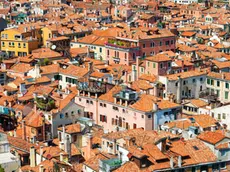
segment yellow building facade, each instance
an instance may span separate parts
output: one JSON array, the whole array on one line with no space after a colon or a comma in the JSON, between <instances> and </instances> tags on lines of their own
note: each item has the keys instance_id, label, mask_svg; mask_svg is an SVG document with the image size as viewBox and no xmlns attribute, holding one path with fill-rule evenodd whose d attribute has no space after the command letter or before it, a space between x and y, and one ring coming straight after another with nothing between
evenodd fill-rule
<instances>
[{"instance_id":1,"label":"yellow building facade","mask_svg":"<svg viewBox=\"0 0 230 172\"><path fill-rule=\"evenodd\" d=\"M38 39L33 36L32 37L32 32L26 31L28 32L23 31L23 32L17 29L8 29L1 32L1 51L5 52L8 56L12 57L13 56L25 56L31 53L31 51L36 49L39 47L39 43Z\"/></svg>"}]
</instances>

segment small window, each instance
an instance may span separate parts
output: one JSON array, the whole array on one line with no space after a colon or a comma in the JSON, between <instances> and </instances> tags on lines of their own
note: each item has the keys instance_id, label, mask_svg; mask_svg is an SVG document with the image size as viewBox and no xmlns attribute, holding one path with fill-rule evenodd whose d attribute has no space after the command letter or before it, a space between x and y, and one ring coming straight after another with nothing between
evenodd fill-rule
<instances>
[{"instance_id":1,"label":"small window","mask_svg":"<svg viewBox=\"0 0 230 172\"><path fill-rule=\"evenodd\" d=\"M106 104L104 104L104 107L106 107Z\"/></svg>"},{"instance_id":2,"label":"small window","mask_svg":"<svg viewBox=\"0 0 230 172\"><path fill-rule=\"evenodd\" d=\"M103 103L100 103L100 106L103 107Z\"/></svg>"},{"instance_id":3,"label":"small window","mask_svg":"<svg viewBox=\"0 0 230 172\"><path fill-rule=\"evenodd\" d=\"M81 98L79 98L80 103L81 102Z\"/></svg>"},{"instance_id":4,"label":"small window","mask_svg":"<svg viewBox=\"0 0 230 172\"><path fill-rule=\"evenodd\" d=\"M228 93L229 95L228 91L225 91L225 99L228 99Z\"/></svg>"},{"instance_id":5,"label":"small window","mask_svg":"<svg viewBox=\"0 0 230 172\"><path fill-rule=\"evenodd\" d=\"M60 114L60 119L63 119L64 118L64 114Z\"/></svg>"},{"instance_id":6,"label":"small window","mask_svg":"<svg viewBox=\"0 0 230 172\"><path fill-rule=\"evenodd\" d=\"M220 85L220 81L217 81L217 87L221 86Z\"/></svg>"},{"instance_id":7,"label":"small window","mask_svg":"<svg viewBox=\"0 0 230 172\"><path fill-rule=\"evenodd\" d=\"M197 80L193 79L193 83L197 82L195 81Z\"/></svg>"},{"instance_id":8,"label":"small window","mask_svg":"<svg viewBox=\"0 0 230 172\"><path fill-rule=\"evenodd\" d=\"M162 42L160 41L159 45L162 46Z\"/></svg>"},{"instance_id":9,"label":"small window","mask_svg":"<svg viewBox=\"0 0 230 172\"><path fill-rule=\"evenodd\" d=\"M222 115L222 119L226 119L226 114L224 112Z\"/></svg>"},{"instance_id":10,"label":"small window","mask_svg":"<svg viewBox=\"0 0 230 172\"><path fill-rule=\"evenodd\" d=\"M144 118L144 115L142 115L142 118Z\"/></svg>"},{"instance_id":11,"label":"small window","mask_svg":"<svg viewBox=\"0 0 230 172\"><path fill-rule=\"evenodd\" d=\"M89 100L85 100L87 101L85 102L89 104Z\"/></svg>"},{"instance_id":12,"label":"small window","mask_svg":"<svg viewBox=\"0 0 230 172\"><path fill-rule=\"evenodd\" d=\"M207 79L207 84L210 85L211 81L210 83L210 79Z\"/></svg>"},{"instance_id":13,"label":"small window","mask_svg":"<svg viewBox=\"0 0 230 172\"><path fill-rule=\"evenodd\" d=\"M147 45L143 44L143 48L147 47L145 46Z\"/></svg>"},{"instance_id":14,"label":"small window","mask_svg":"<svg viewBox=\"0 0 230 172\"><path fill-rule=\"evenodd\" d=\"M229 89L229 83L225 83L225 88Z\"/></svg>"},{"instance_id":15,"label":"small window","mask_svg":"<svg viewBox=\"0 0 230 172\"><path fill-rule=\"evenodd\" d=\"M200 82L204 81L203 80L202 76L200 79Z\"/></svg>"},{"instance_id":16,"label":"small window","mask_svg":"<svg viewBox=\"0 0 230 172\"><path fill-rule=\"evenodd\" d=\"M220 162L220 167L221 169L225 169L226 167L226 162L222 162L221 164Z\"/></svg>"}]
</instances>

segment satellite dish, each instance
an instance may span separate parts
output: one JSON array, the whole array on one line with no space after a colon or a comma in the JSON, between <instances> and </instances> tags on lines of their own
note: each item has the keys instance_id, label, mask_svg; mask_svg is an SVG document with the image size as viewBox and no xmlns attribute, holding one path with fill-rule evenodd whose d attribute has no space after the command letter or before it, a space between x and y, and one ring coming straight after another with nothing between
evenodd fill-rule
<instances>
[{"instance_id":1,"label":"satellite dish","mask_svg":"<svg viewBox=\"0 0 230 172\"><path fill-rule=\"evenodd\" d=\"M53 50L57 49L56 48L56 45L52 45L51 48Z\"/></svg>"}]
</instances>

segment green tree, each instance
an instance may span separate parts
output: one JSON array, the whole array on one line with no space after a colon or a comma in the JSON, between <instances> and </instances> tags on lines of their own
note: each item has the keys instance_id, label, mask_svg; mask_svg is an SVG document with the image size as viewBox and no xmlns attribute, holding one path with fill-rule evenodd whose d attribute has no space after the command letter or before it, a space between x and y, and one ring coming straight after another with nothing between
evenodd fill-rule
<instances>
[{"instance_id":1,"label":"green tree","mask_svg":"<svg viewBox=\"0 0 230 172\"><path fill-rule=\"evenodd\" d=\"M0 166L0 172L5 172L4 168L1 167L1 164Z\"/></svg>"}]
</instances>

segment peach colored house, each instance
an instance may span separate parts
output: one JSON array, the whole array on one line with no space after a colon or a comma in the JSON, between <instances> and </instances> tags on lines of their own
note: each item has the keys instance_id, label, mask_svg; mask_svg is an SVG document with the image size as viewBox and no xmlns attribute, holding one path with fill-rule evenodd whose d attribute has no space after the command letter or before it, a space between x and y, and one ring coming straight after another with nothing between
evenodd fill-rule
<instances>
[{"instance_id":1,"label":"peach colored house","mask_svg":"<svg viewBox=\"0 0 230 172\"><path fill-rule=\"evenodd\" d=\"M147 27L145 28L137 28L130 30L132 29L125 29L122 31L117 31L117 35L115 39L109 39L108 41L105 45L107 53L106 56L107 56L107 60L111 63L125 64L129 65L135 61L137 56L139 56L143 58L157 54L164 51L172 51L174 52L176 47L175 45L176 39L175 35L168 30L164 29L160 30L156 28Z\"/></svg>"},{"instance_id":2,"label":"peach colored house","mask_svg":"<svg viewBox=\"0 0 230 172\"><path fill-rule=\"evenodd\" d=\"M111 90L100 96L96 94L88 93L84 95L82 94L76 97L75 102L85 107L85 111L88 111L89 117L95 120L95 124L102 126L106 131L111 131L140 128L147 130L157 129L158 126L170 121L176 119L181 110L181 106L172 102L163 100L154 96L145 94L139 95L134 91L127 88L125 89L120 86L114 86Z\"/></svg>"}]
</instances>

